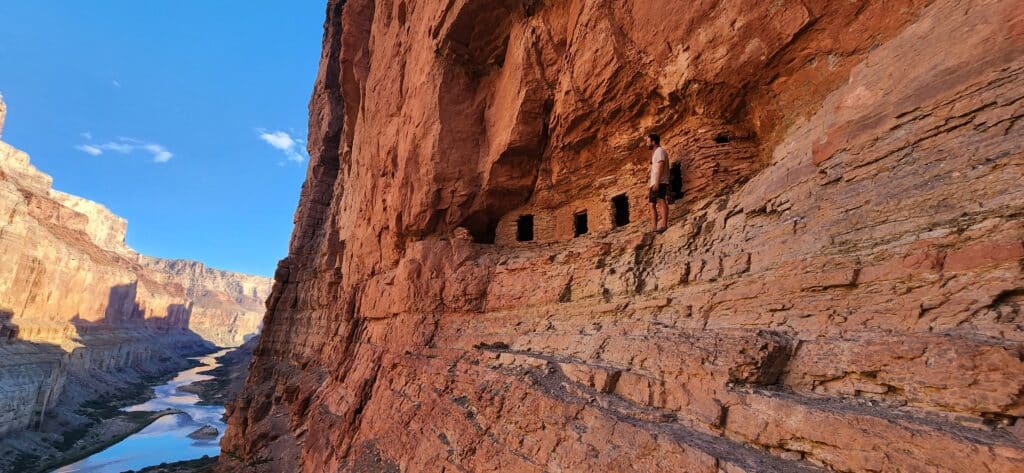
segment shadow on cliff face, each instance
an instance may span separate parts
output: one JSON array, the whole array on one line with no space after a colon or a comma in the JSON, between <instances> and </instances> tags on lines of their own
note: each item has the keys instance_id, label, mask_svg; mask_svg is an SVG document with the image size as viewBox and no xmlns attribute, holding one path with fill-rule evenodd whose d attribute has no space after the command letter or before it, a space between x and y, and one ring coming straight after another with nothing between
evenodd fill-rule
<instances>
[{"instance_id":1,"label":"shadow on cliff face","mask_svg":"<svg viewBox=\"0 0 1024 473\"><path fill-rule=\"evenodd\" d=\"M11 320L13 319L13 311L6 309L0 309L0 342L6 340L13 339L17 336L18 328Z\"/></svg>"},{"instance_id":2,"label":"shadow on cliff face","mask_svg":"<svg viewBox=\"0 0 1024 473\"><path fill-rule=\"evenodd\" d=\"M184 358L213 352L217 347L188 328L192 310L192 304L170 303L162 316L146 318L147 309L137 302L137 283L130 283L109 288L107 305L100 320L87 320L76 314L66 321L68 325L55 329L44 325L16 324L14 310L0 308L0 411L6 406L19 406L20 411L0 419L0 438L13 432L42 429L51 412L60 404L74 406L116 390L119 384L136 383L144 376L162 375L166 370L180 369L186 362ZM37 385L34 389L5 390L6 387L23 388L27 385ZM62 347L65 342L74 342L75 348ZM70 384L69 377L78 381Z\"/></svg>"},{"instance_id":3,"label":"shadow on cliff face","mask_svg":"<svg viewBox=\"0 0 1024 473\"><path fill-rule=\"evenodd\" d=\"M170 304L166 307L165 316L146 319L147 309L138 303L138 282L127 283L110 288L107 302L104 312L104 317L95 322L115 326L141 323L152 327L171 328L175 327L188 328L192 311L192 303L185 304L175 303Z\"/></svg>"},{"instance_id":4,"label":"shadow on cliff face","mask_svg":"<svg viewBox=\"0 0 1024 473\"><path fill-rule=\"evenodd\" d=\"M147 308L137 300L137 284L131 283L110 287L105 305L98 320L88 320L77 314L56 327L35 323L23 316L14 324L14 311L0 309L0 418L0 471L45 471L79 453L99 436L109 435L111 427L134 421L132 416L122 417L119 407L148 400L149 386L193 365L187 358L212 353L217 347L188 328L192 310L192 304L168 303L161 316L147 318Z\"/></svg>"},{"instance_id":5,"label":"shadow on cliff face","mask_svg":"<svg viewBox=\"0 0 1024 473\"><path fill-rule=\"evenodd\" d=\"M207 344L211 350L215 345L204 339L189 328L193 308L193 304L172 303L167 305L163 316L147 318L147 308L138 303L138 283L132 282L110 288L103 318L93 321L83 319L77 314L69 321L78 334L78 341L89 346L89 334L113 334L124 329L144 330L164 333L178 337L183 337L182 342L189 345L196 344Z\"/></svg>"},{"instance_id":6,"label":"shadow on cliff face","mask_svg":"<svg viewBox=\"0 0 1024 473\"><path fill-rule=\"evenodd\" d=\"M122 334L128 337L127 330L142 330L158 333L162 332L183 338L184 343L209 345L211 350L214 345L190 329L193 306L192 302L167 304L161 316L148 317L150 309L139 303L139 287L137 281L113 286L108 290L107 301L102 310L103 317L93 321L84 318L78 312L66 321L68 326L54 328L46 316L37 318L45 323L33 324L34 318L19 314L9 308L0 308L0 342L17 340L32 344L41 340L54 341L72 338L86 347L90 345L88 334Z\"/></svg>"},{"instance_id":7,"label":"shadow on cliff face","mask_svg":"<svg viewBox=\"0 0 1024 473\"><path fill-rule=\"evenodd\" d=\"M66 359L67 352L57 345L49 343L24 341L17 338L18 326L8 320L0 320L0 405L0 412L5 413L0 420L0 439L14 432L26 430L37 430L41 428L48 412L52 411L59 399L60 390L52 389L55 383L54 368L63 365L55 360ZM10 317L11 311L0 312L0 317ZM34 383L37 389L25 389ZM0 449L0 458L7 454ZM0 472L4 465L0 462Z\"/></svg>"}]
</instances>

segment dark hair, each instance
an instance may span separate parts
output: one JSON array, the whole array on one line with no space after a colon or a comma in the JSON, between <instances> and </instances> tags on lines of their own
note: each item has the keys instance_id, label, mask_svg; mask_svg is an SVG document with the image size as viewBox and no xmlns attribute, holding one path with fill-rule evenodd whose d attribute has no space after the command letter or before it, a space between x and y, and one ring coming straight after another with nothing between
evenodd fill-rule
<instances>
[{"instance_id":1,"label":"dark hair","mask_svg":"<svg viewBox=\"0 0 1024 473\"><path fill-rule=\"evenodd\" d=\"M662 144L659 142L661 141L660 136L656 133L650 133L648 136L652 142L653 140L653 142L658 145Z\"/></svg>"}]
</instances>

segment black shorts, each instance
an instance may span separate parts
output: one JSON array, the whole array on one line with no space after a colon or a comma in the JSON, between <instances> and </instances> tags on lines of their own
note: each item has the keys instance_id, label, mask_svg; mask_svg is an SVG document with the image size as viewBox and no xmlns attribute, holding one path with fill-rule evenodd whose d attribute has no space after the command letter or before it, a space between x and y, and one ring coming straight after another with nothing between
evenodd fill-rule
<instances>
[{"instance_id":1,"label":"black shorts","mask_svg":"<svg viewBox=\"0 0 1024 473\"><path fill-rule=\"evenodd\" d=\"M659 200L667 200L668 190L669 185L664 183L658 185L656 189L649 189L649 203L655 203Z\"/></svg>"}]
</instances>

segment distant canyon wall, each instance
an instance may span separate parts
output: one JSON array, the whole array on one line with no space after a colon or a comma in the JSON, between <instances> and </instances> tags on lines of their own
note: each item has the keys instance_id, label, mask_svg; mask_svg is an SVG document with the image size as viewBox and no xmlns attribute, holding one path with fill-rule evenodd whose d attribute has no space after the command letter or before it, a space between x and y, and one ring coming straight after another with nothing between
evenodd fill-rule
<instances>
[{"instance_id":1,"label":"distant canyon wall","mask_svg":"<svg viewBox=\"0 0 1024 473\"><path fill-rule=\"evenodd\" d=\"M95 202L53 190L51 178L31 165L27 154L0 140L0 310L0 394L0 405L19 409L0 409L0 433L40 424L43 413L53 407L75 373L103 373L109 377L129 368L150 372L181 364L170 359L197 353L213 346L238 346L258 330L270 284L269 279L215 270L195 262L157 259L140 255L125 245L126 221Z\"/></svg>"},{"instance_id":2,"label":"distant canyon wall","mask_svg":"<svg viewBox=\"0 0 1024 473\"><path fill-rule=\"evenodd\" d=\"M239 346L258 331L265 311L265 302L270 293L271 281L265 277L241 274L206 267L203 263L192 261L155 258L139 255L137 261L156 280L166 284L178 284L184 287L186 297L193 303L189 329L220 346Z\"/></svg>"},{"instance_id":3,"label":"distant canyon wall","mask_svg":"<svg viewBox=\"0 0 1024 473\"><path fill-rule=\"evenodd\" d=\"M203 263L180 260L167 260L140 255L125 244L127 222L97 203L51 189L52 179L32 166L27 154L0 141L0 172L4 180L0 183L0 209L6 222L0 235L0 311L7 314L6 325L16 325L23 339L29 334L37 339L45 339L44 331L56 331L51 341L59 341L70 320L112 324L136 323L191 329L212 342L225 346L239 346L247 335L256 333L270 287L270 279L207 268Z\"/></svg>"},{"instance_id":4,"label":"distant canyon wall","mask_svg":"<svg viewBox=\"0 0 1024 473\"><path fill-rule=\"evenodd\" d=\"M311 103L308 168L288 257L280 263L247 386L232 405L219 468L225 471L594 471L779 472L845 471L1024 472L1024 17L1019 0L786 1L556 0L330 0L328 4L321 67ZM650 156L642 137L657 130L683 175L669 230L652 235L645 185Z\"/></svg>"},{"instance_id":5,"label":"distant canyon wall","mask_svg":"<svg viewBox=\"0 0 1024 473\"><path fill-rule=\"evenodd\" d=\"M157 330L139 327L96 326L75 336L76 346L67 351L58 345L17 340L0 341L0 440L6 435L17 436L26 430L39 431L49 434L64 434L67 427L67 417L74 417L79 403L103 397L115 396L147 376L162 375L187 368L189 364L186 357L209 353L213 345L191 332L180 330ZM6 444L0 441L0 471L8 471L11 452L5 450Z\"/></svg>"}]
</instances>

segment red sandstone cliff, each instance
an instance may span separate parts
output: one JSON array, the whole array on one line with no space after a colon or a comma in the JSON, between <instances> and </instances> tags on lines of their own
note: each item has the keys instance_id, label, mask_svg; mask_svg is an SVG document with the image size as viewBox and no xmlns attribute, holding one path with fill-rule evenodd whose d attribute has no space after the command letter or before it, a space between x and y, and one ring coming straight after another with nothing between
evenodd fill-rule
<instances>
[{"instance_id":1,"label":"red sandstone cliff","mask_svg":"<svg viewBox=\"0 0 1024 473\"><path fill-rule=\"evenodd\" d=\"M232 406L220 467L226 471L867 471L1024 472L1024 221L1024 14L1018 1L994 1L778 2L331 0L328 6L321 70L311 104L310 162L288 258L281 261L247 387ZM658 130L684 175L685 198L674 206L670 230L647 236L643 135ZM616 228L612 200L624 194L633 223ZM516 242L517 222L532 215L534 242ZM585 213L590 232L574 239L574 218Z\"/></svg>"},{"instance_id":2,"label":"red sandstone cliff","mask_svg":"<svg viewBox=\"0 0 1024 473\"><path fill-rule=\"evenodd\" d=\"M68 410L88 398L118 390L147 373L159 373L187 366L183 356L211 351L212 344L236 346L258 330L262 303L269 291L269 279L214 270L192 262L161 260L139 255L125 245L126 221L97 203L52 190L52 179L31 165L27 154L0 140L0 436L45 425L51 412L63 402ZM7 117L0 101L0 124ZM9 454L0 444L0 457Z\"/></svg>"}]
</instances>

